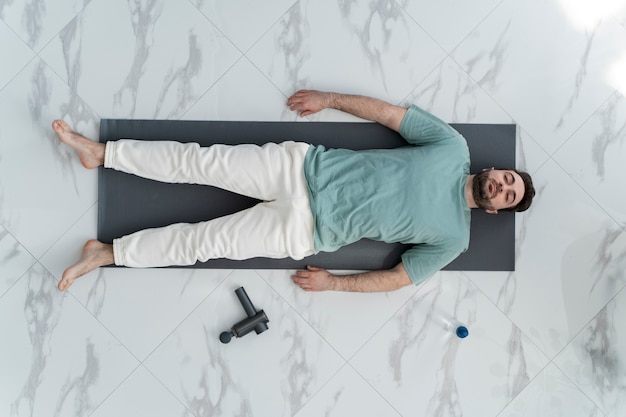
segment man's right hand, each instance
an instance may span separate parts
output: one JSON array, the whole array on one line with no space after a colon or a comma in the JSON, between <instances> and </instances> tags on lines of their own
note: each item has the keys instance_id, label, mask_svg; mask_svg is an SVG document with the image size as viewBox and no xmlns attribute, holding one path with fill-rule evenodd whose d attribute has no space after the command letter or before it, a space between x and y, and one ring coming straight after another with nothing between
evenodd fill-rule
<instances>
[{"instance_id":1,"label":"man's right hand","mask_svg":"<svg viewBox=\"0 0 626 417\"><path fill-rule=\"evenodd\" d=\"M315 90L299 90L290 97L287 102L288 105L292 111L300 111L300 116L303 117L316 113L326 108L331 107L331 104L333 93L317 91Z\"/></svg>"},{"instance_id":2,"label":"man's right hand","mask_svg":"<svg viewBox=\"0 0 626 417\"><path fill-rule=\"evenodd\" d=\"M331 92L324 92L313 90L299 90L290 97L287 102L291 109L300 111L300 117L311 115L318 112L326 108L330 108L342 111L363 119L377 122L397 132L406 113L407 109L403 107L393 105L387 102L369 97L363 96L342 94Z\"/></svg>"}]
</instances>

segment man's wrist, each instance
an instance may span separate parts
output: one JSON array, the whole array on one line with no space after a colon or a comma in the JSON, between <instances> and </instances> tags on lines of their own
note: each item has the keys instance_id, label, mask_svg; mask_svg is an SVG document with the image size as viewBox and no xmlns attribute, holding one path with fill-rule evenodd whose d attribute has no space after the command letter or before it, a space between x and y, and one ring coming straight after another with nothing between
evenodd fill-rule
<instances>
[{"instance_id":1,"label":"man's wrist","mask_svg":"<svg viewBox=\"0 0 626 417\"><path fill-rule=\"evenodd\" d=\"M330 108L339 110L338 98L338 94L333 92L328 92L327 95L327 108Z\"/></svg>"},{"instance_id":2,"label":"man's wrist","mask_svg":"<svg viewBox=\"0 0 626 417\"><path fill-rule=\"evenodd\" d=\"M329 288L332 291L342 291L341 284L341 278L335 274L329 273L329 279L330 283Z\"/></svg>"}]
</instances>

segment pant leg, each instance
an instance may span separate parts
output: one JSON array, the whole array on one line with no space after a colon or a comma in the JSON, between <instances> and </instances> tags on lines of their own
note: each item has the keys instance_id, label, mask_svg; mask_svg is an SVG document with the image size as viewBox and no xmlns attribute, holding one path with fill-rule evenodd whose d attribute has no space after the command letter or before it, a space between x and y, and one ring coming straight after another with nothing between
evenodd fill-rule
<instances>
[{"instance_id":1,"label":"pant leg","mask_svg":"<svg viewBox=\"0 0 626 417\"><path fill-rule=\"evenodd\" d=\"M174 265L188 265L214 258L245 259L259 257L300 259L314 253L313 234L313 220L303 168L305 155L310 145L301 143L287 142L280 144L226 146L221 144L201 149L197 144L182 144L175 142L124 141L108 142L105 166L154 179L171 182L195 182L216 186L266 201L250 209L221 218L195 224L177 224L162 228L144 230L113 241L115 264L136 267L150 267Z\"/></svg>"},{"instance_id":2,"label":"pant leg","mask_svg":"<svg viewBox=\"0 0 626 417\"><path fill-rule=\"evenodd\" d=\"M249 209L227 216L205 222L194 224L175 224L165 227L145 230L114 240L113 244L115 264L133 267L155 267L175 265L191 265L199 261L203 262L210 259L223 258L239 260L257 257L301 259L314 253L313 230L313 219L307 199L295 198L260 203Z\"/></svg>"},{"instance_id":3,"label":"pant leg","mask_svg":"<svg viewBox=\"0 0 626 417\"><path fill-rule=\"evenodd\" d=\"M106 143L104 166L158 181L176 183L194 183L214 186L262 200L272 200L290 195L301 186L303 162L309 145L304 143L284 142L280 144L270 143L260 146L247 144L231 146L227 145L215 145L201 148L197 143L182 143L170 141L140 141L124 139Z\"/></svg>"}]
</instances>

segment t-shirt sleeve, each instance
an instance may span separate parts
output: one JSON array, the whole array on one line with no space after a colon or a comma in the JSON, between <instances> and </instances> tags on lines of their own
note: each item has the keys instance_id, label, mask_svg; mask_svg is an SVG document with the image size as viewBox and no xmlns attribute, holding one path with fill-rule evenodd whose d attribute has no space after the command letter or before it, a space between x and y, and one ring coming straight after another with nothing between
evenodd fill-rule
<instances>
[{"instance_id":1,"label":"t-shirt sleeve","mask_svg":"<svg viewBox=\"0 0 626 417\"><path fill-rule=\"evenodd\" d=\"M445 122L433 115L423 110L415 105L412 105L407 111L401 123L399 133L407 142L415 145L438 142L448 140L452 138L457 138L461 135Z\"/></svg>"},{"instance_id":2,"label":"t-shirt sleeve","mask_svg":"<svg viewBox=\"0 0 626 417\"><path fill-rule=\"evenodd\" d=\"M461 254L463 250L455 250L447 249L441 246L429 244L418 244L404 252L401 257L403 264L411 280L415 285L419 284L440 270Z\"/></svg>"}]
</instances>

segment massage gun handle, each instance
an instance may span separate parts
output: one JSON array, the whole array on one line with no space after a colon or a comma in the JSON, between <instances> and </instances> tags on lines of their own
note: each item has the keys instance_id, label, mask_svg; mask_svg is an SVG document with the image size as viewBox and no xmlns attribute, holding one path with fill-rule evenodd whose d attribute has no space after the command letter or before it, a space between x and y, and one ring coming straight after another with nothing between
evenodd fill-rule
<instances>
[{"instance_id":1,"label":"massage gun handle","mask_svg":"<svg viewBox=\"0 0 626 417\"><path fill-rule=\"evenodd\" d=\"M255 316L257 312L246 292L244 288L240 286L235 292L244 310L249 317Z\"/></svg>"}]
</instances>

